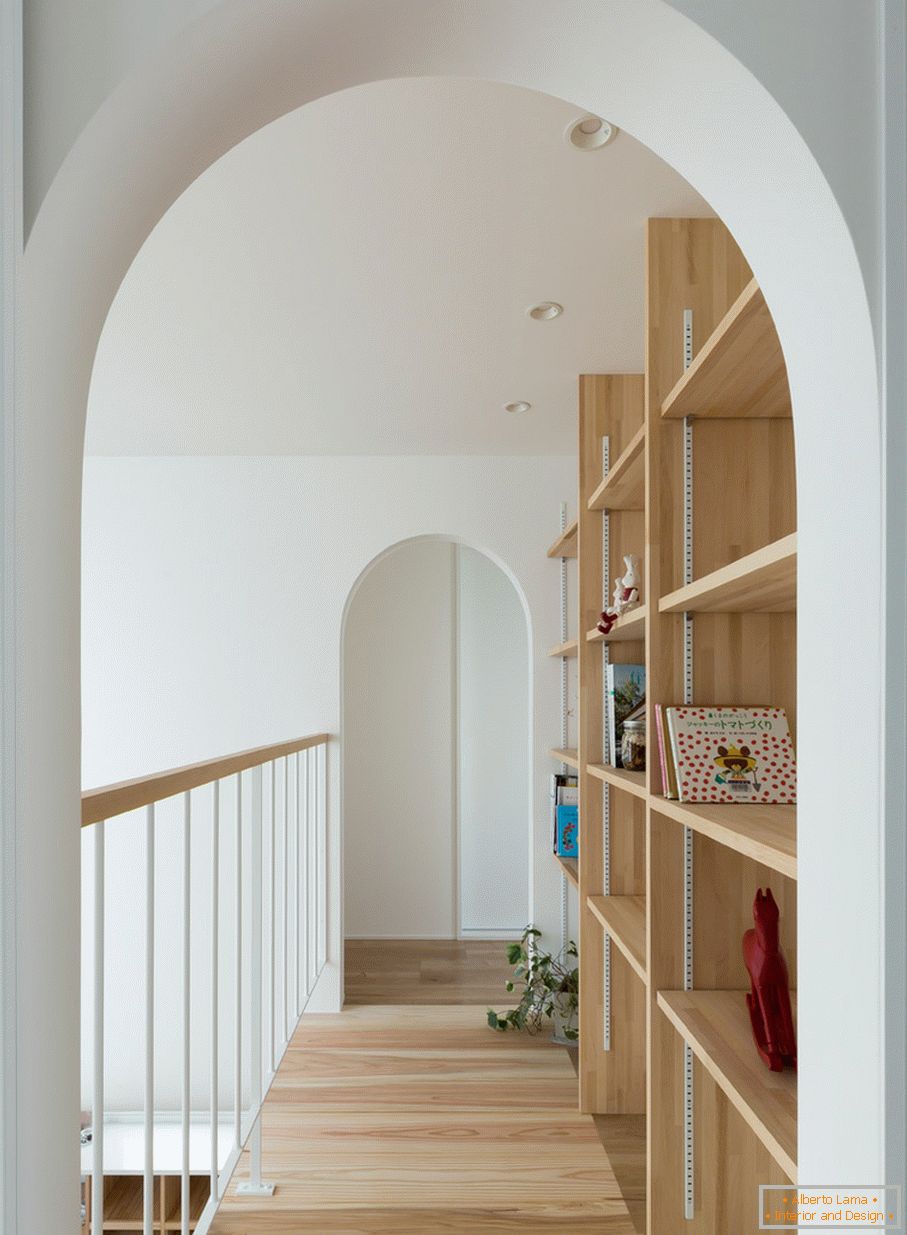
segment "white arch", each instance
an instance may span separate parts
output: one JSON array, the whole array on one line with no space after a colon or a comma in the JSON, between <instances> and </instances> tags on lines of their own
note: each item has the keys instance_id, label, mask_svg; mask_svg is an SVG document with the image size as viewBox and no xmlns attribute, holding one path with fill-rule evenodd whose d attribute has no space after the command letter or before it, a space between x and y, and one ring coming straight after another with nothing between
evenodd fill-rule
<instances>
[{"instance_id":1,"label":"white arch","mask_svg":"<svg viewBox=\"0 0 907 1235\"><path fill-rule=\"evenodd\" d=\"M805 1178L882 1177L884 1102L881 973L866 974L866 959L882 954L880 770L869 758L849 764L847 778L829 774L830 717L840 724L854 706L848 681L877 697L880 683L880 418L873 336L860 268L841 212L809 149L773 98L722 46L660 0L322 0L302 6L274 0L229 0L187 30L177 43L123 83L88 125L55 179L32 230L21 272L21 400L16 432L17 802L19 975L19 1230L66 1230L78 1166L70 1132L77 1107L77 902L79 493L83 426L91 364L104 318L124 272L158 218L203 168L262 124L322 94L378 78L418 74L482 76L545 91L607 116L672 164L708 199L734 232L768 297L787 356L797 427L800 546L800 710L801 834L800 1159ZM848 616L848 674L837 672L840 562L860 562L861 602ZM843 972L863 973L870 985L862 1002L836 1006L837 1043L829 1037L827 997ZM879 708L870 705L860 715L862 749L881 750ZM834 907L854 904L853 887L867 890L841 939Z\"/></svg>"},{"instance_id":2,"label":"white arch","mask_svg":"<svg viewBox=\"0 0 907 1235\"><path fill-rule=\"evenodd\" d=\"M495 552L460 535L451 533L426 533L403 538L388 545L374 556L362 569L350 588L344 603L339 633L340 697L339 705L340 727L339 790L340 798L338 816L343 829L346 749L344 735L345 682L346 666L345 652L348 620L363 582L387 558L411 545L429 542L452 544L472 549L494 565L508 581L519 601L525 624L526 636L527 775L526 796L527 808L526 831L530 920L534 917L533 851L534 843L534 744L535 734L533 628L531 609L522 583L510 565ZM343 903L339 907L341 938L345 937L343 926ZM339 958L342 991L344 981L342 950ZM344 877L341 870L339 882L342 898L345 893ZM339 848L343 854L343 836Z\"/></svg>"}]
</instances>

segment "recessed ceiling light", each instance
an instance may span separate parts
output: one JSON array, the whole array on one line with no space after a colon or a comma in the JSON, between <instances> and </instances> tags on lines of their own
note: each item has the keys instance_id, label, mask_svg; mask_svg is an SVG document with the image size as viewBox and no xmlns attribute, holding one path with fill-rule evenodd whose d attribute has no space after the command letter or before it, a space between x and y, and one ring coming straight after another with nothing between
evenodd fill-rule
<instances>
[{"instance_id":1,"label":"recessed ceiling light","mask_svg":"<svg viewBox=\"0 0 907 1235\"><path fill-rule=\"evenodd\" d=\"M522 413L528 411L531 407L531 403L524 401L516 401L514 402L506 403L503 409L509 413Z\"/></svg>"},{"instance_id":2,"label":"recessed ceiling light","mask_svg":"<svg viewBox=\"0 0 907 1235\"><path fill-rule=\"evenodd\" d=\"M533 319L539 321L545 321L550 320L559 316L563 313L563 306L556 302L545 301L534 305L527 310L527 314Z\"/></svg>"},{"instance_id":3,"label":"recessed ceiling light","mask_svg":"<svg viewBox=\"0 0 907 1235\"><path fill-rule=\"evenodd\" d=\"M599 149L608 144L618 132L617 128L604 119L591 115L586 115L570 125L567 131L567 138L575 148L585 151Z\"/></svg>"}]
</instances>

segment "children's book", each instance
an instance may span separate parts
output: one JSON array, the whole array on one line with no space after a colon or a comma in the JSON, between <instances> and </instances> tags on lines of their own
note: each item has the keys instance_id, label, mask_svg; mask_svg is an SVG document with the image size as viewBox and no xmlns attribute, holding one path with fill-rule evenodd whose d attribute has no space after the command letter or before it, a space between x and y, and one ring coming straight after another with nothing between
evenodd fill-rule
<instances>
[{"instance_id":1,"label":"children's book","mask_svg":"<svg viewBox=\"0 0 907 1235\"><path fill-rule=\"evenodd\" d=\"M556 812L557 840L555 852L558 856L578 858L578 806L574 804L557 805Z\"/></svg>"},{"instance_id":2,"label":"children's book","mask_svg":"<svg viewBox=\"0 0 907 1235\"><path fill-rule=\"evenodd\" d=\"M729 802L791 804L796 802L796 766L786 715L782 708L761 707L680 706L666 708L666 717L676 774L679 799L684 802Z\"/></svg>"},{"instance_id":3,"label":"children's book","mask_svg":"<svg viewBox=\"0 0 907 1235\"><path fill-rule=\"evenodd\" d=\"M578 801L578 779L576 774L552 773L550 780L550 790L552 833L552 849L553 853L558 853L558 834L557 811L560 806L570 804L576 805Z\"/></svg>"},{"instance_id":4,"label":"children's book","mask_svg":"<svg viewBox=\"0 0 907 1235\"><path fill-rule=\"evenodd\" d=\"M612 767L621 767L620 757L621 741L624 720L645 701L645 683L646 677L644 665L621 664L609 664L607 668L608 728L609 749L608 754L609 762Z\"/></svg>"}]
</instances>

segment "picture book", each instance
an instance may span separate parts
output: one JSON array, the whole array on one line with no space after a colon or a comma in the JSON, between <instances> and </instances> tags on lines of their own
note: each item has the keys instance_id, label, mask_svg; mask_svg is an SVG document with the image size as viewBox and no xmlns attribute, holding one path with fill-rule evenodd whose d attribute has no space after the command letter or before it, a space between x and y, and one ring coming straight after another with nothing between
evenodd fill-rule
<instances>
[{"instance_id":1,"label":"picture book","mask_svg":"<svg viewBox=\"0 0 907 1235\"><path fill-rule=\"evenodd\" d=\"M549 795L551 803L552 841L552 849L553 853L558 853L558 834L557 811L562 806L571 804L575 807L578 800L578 779L575 773L566 774L562 773L552 773L550 780L550 786Z\"/></svg>"},{"instance_id":2,"label":"picture book","mask_svg":"<svg viewBox=\"0 0 907 1235\"><path fill-rule=\"evenodd\" d=\"M606 685L608 704L608 757L610 765L614 767L621 767L620 754L623 723L645 700L645 666L630 664L608 664Z\"/></svg>"},{"instance_id":3,"label":"picture book","mask_svg":"<svg viewBox=\"0 0 907 1235\"><path fill-rule=\"evenodd\" d=\"M557 834L555 851L558 856L565 857L578 857L578 805L559 805L556 809L556 818Z\"/></svg>"},{"instance_id":4,"label":"picture book","mask_svg":"<svg viewBox=\"0 0 907 1235\"><path fill-rule=\"evenodd\" d=\"M686 802L729 802L791 804L796 802L796 771L794 754L785 712L782 708L763 707L677 706L665 710L680 800Z\"/></svg>"}]
</instances>

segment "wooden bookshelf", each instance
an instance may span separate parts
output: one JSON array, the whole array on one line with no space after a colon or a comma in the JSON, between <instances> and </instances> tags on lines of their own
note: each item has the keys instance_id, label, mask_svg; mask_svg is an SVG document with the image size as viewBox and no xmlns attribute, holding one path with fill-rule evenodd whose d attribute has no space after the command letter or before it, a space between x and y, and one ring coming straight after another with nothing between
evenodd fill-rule
<instances>
[{"instance_id":1,"label":"wooden bookshelf","mask_svg":"<svg viewBox=\"0 0 907 1235\"><path fill-rule=\"evenodd\" d=\"M575 658L578 654L578 640L574 639L554 646L546 653L550 657L561 658L559 657Z\"/></svg>"},{"instance_id":2,"label":"wooden bookshelf","mask_svg":"<svg viewBox=\"0 0 907 1235\"><path fill-rule=\"evenodd\" d=\"M797 533L790 534L662 597L659 602L659 612L666 613L699 612L746 612L759 613L792 612L796 610L797 564Z\"/></svg>"},{"instance_id":3,"label":"wooden bookshelf","mask_svg":"<svg viewBox=\"0 0 907 1235\"><path fill-rule=\"evenodd\" d=\"M572 748L553 748L548 752L552 758L577 770L579 766L577 750Z\"/></svg>"},{"instance_id":4,"label":"wooden bookshelf","mask_svg":"<svg viewBox=\"0 0 907 1235\"><path fill-rule=\"evenodd\" d=\"M634 609L621 615L613 625L609 634L605 635L596 628L589 629L586 634L586 642L593 643L639 641L644 638L646 615L646 605L641 605Z\"/></svg>"},{"instance_id":5,"label":"wooden bookshelf","mask_svg":"<svg viewBox=\"0 0 907 1235\"><path fill-rule=\"evenodd\" d=\"M656 1003L745 1121L791 1181L797 1179L797 1094L796 1073L789 1070L778 1073L771 1072L755 1051L744 991L696 990L658 992Z\"/></svg>"},{"instance_id":6,"label":"wooden bookshelf","mask_svg":"<svg viewBox=\"0 0 907 1235\"><path fill-rule=\"evenodd\" d=\"M788 805L685 803L658 797L651 803L659 812L766 867L792 879L797 878L796 829L796 807Z\"/></svg>"},{"instance_id":7,"label":"wooden bookshelf","mask_svg":"<svg viewBox=\"0 0 907 1235\"><path fill-rule=\"evenodd\" d=\"M577 558L577 521L574 520L548 549L547 554L548 558Z\"/></svg>"},{"instance_id":8,"label":"wooden bookshelf","mask_svg":"<svg viewBox=\"0 0 907 1235\"><path fill-rule=\"evenodd\" d=\"M679 378L662 403L661 412L664 417L774 418L791 416L791 404L785 363L775 327L761 291L755 280L751 279L698 351L689 369Z\"/></svg>"},{"instance_id":9,"label":"wooden bookshelf","mask_svg":"<svg viewBox=\"0 0 907 1235\"><path fill-rule=\"evenodd\" d=\"M620 949L639 978L646 983L646 918L645 899L640 896L612 896L590 896L587 902L589 908Z\"/></svg>"},{"instance_id":10,"label":"wooden bookshelf","mask_svg":"<svg viewBox=\"0 0 907 1235\"><path fill-rule=\"evenodd\" d=\"M796 1080L793 1073L770 1074L756 1052L741 989L749 985L741 947L757 888L770 885L781 910L781 943L796 987L797 808L757 804L685 804L663 798L653 708L684 700L684 614L691 615L691 703L785 707L796 746L796 491L791 413L785 365L765 301L741 252L718 219L653 219L646 230L646 375L584 375L579 386L578 565L578 748L567 753L579 783L580 1109L598 1114L645 1113L647 1120L647 1230L653 1234L713 1235L718 1230L755 1235L757 1186L796 1178ZM648 765L644 774L607 766L602 713L606 663L646 666ZM618 620L607 638L593 629L631 552L643 560L642 605ZM693 1218L685 1218L684 1044L693 1051ZM684 416L693 437L691 551L694 581L685 584ZM687 834L694 854L692 898L684 897L684 845ZM684 918L692 937L692 989L685 991ZM684 372L684 329L692 313L693 361ZM606 947L610 948L610 997L604 991ZM607 804L609 854L605 863L603 821ZM614 465L605 469L603 440Z\"/></svg>"},{"instance_id":11,"label":"wooden bookshelf","mask_svg":"<svg viewBox=\"0 0 907 1235\"><path fill-rule=\"evenodd\" d=\"M646 776L644 772L633 772L603 764L587 764L586 770L589 776L599 779L605 783L644 799L649 795L646 786Z\"/></svg>"},{"instance_id":12,"label":"wooden bookshelf","mask_svg":"<svg viewBox=\"0 0 907 1235\"><path fill-rule=\"evenodd\" d=\"M555 855L557 861L571 883L578 888L579 884L579 878L578 859L574 858Z\"/></svg>"},{"instance_id":13,"label":"wooden bookshelf","mask_svg":"<svg viewBox=\"0 0 907 1235\"><path fill-rule=\"evenodd\" d=\"M644 510L644 462L645 426L641 425L621 455L588 499L587 504L589 510Z\"/></svg>"}]
</instances>

